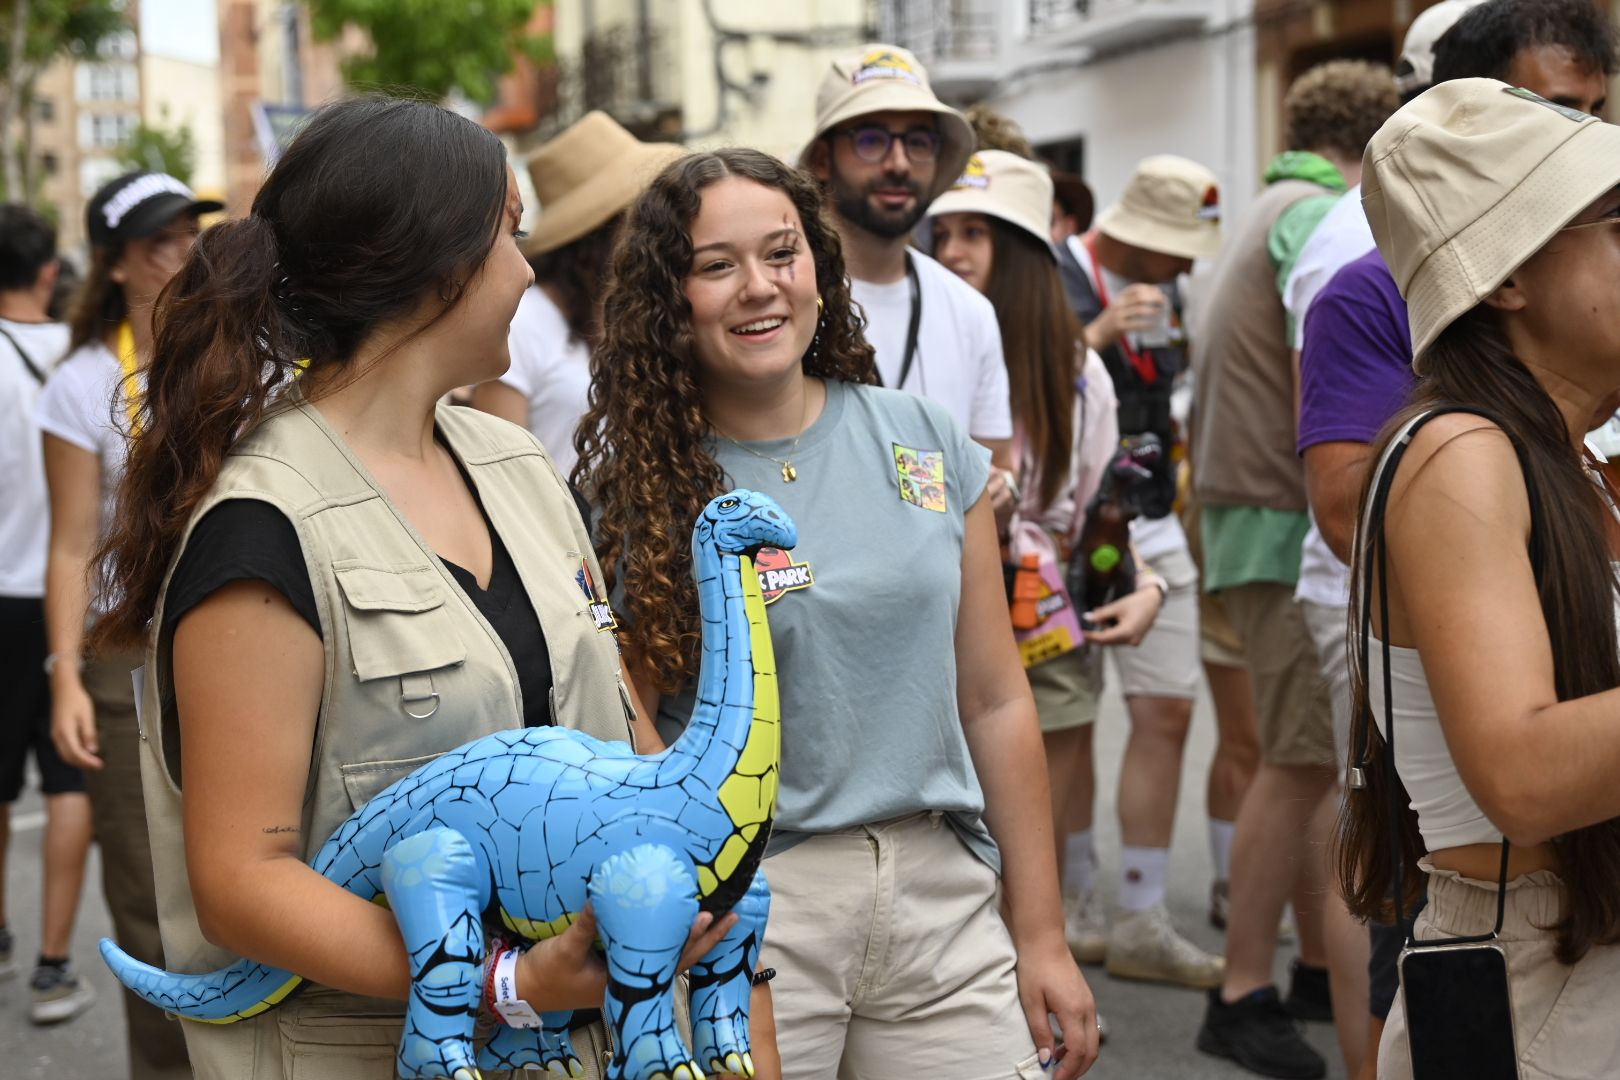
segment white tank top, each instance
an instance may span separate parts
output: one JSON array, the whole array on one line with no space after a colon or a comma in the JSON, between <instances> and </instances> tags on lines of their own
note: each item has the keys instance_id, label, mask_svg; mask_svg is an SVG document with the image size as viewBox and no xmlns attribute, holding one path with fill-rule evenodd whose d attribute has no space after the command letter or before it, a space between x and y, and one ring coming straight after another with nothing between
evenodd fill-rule
<instances>
[{"instance_id":1,"label":"white tank top","mask_svg":"<svg viewBox=\"0 0 1620 1080\"><path fill-rule=\"evenodd\" d=\"M1396 721L1395 766L1415 813L1426 850L1430 852L1471 844L1500 844L1504 835L1488 819L1463 784L1449 751L1419 653L1415 649L1391 645L1389 649L1392 710ZM1368 691L1371 713L1381 735L1387 736L1383 682L1383 646L1374 632L1368 642ZM1390 452L1406 438L1416 418L1388 446L1378 465L1377 475L1383 474ZM1599 486L1612 512L1617 509L1599 480ZM1620 622L1620 599L1615 614Z\"/></svg>"}]
</instances>

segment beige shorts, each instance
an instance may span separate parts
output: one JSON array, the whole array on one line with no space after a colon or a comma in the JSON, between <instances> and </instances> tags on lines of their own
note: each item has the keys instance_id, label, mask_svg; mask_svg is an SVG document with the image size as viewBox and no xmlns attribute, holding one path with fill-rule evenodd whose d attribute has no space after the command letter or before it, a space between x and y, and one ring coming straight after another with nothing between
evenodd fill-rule
<instances>
[{"instance_id":1,"label":"beige shorts","mask_svg":"<svg viewBox=\"0 0 1620 1080\"><path fill-rule=\"evenodd\" d=\"M1082 647L1026 669L1035 702L1041 730L1045 732L1063 731L1091 724L1097 719L1103 679L1102 660L1099 649Z\"/></svg>"},{"instance_id":2,"label":"beige shorts","mask_svg":"<svg viewBox=\"0 0 1620 1080\"><path fill-rule=\"evenodd\" d=\"M1221 606L1218 597L1199 589L1198 610L1201 658L1203 662L1228 667L1245 668L1241 639ZM1195 503L1189 503L1182 515L1184 531L1187 535L1189 550L1195 567L1202 567L1201 508Z\"/></svg>"},{"instance_id":3,"label":"beige shorts","mask_svg":"<svg viewBox=\"0 0 1620 1080\"><path fill-rule=\"evenodd\" d=\"M1542 928L1559 921L1564 893L1562 881L1550 871L1537 871L1509 881L1503 932L1498 939L1507 956L1520 1080L1565 1080L1620 1076L1620 1024L1615 1023L1615 989L1620 986L1620 946L1595 946L1574 966L1564 966L1554 958L1555 935ZM1497 885L1429 869L1428 905L1416 920L1414 935L1419 940L1489 933L1496 921ZM1378 1057L1379 1080L1409 1080L1412 1076L1403 997L1398 994L1385 1026Z\"/></svg>"},{"instance_id":4,"label":"beige shorts","mask_svg":"<svg viewBox=\"0 0 1620 1080\"><path fill-rule=\"evenodd\" d=\"M1333 736L1337 766L1341 774L1350 757L1350 733L1352 710L1351 687L1347 650L1348 618L1347 608L1300 600L1298 602L1317 653L1319 670L1326 684L1331 710Z\"/></svg>"},{"instance_id":5,"label":"beige shorts","mask_svg":"<svg viewBox=\"0 0 1620 1080\"><path fill-rule=\"evenodd\" d=\"M1256 582L1221 590L1217 596L1244 645L1243 654L1253 682L1257 710L1262 762L1273 765L1334 767L1336 759L1332 713L1327 685L1321 674L1318 653L1290 584Z\"/></svg>"},{"instance_id":6,"label":"beige shorts","mask_svg":"<svg viewBox=\"0 0 1620 1080\"><path fill-rule=\"evenodd\" d=\"M1105 650L1112 658L1125 697L1164 697L1196 699L1201 677L1199 639L1198 570L1188 549L1182 546L1149 560L1150 567L1164 578L1168 587L1164 602L1152 627L1139 646L1131 647L1112 647Z\"/></svg>"},{"instance_id":7,"label":"beige shorts","mask_svg":"<svg viewBox=\"0 0 1620 1080\"><path fill-rule=\"evenodd\" d=\"M1014 947L998 910L999 888L996 873L968 850L944 816L928 813L814 837L764 861L772 898L762 962L778 972L771 986L784 1080L896 1080L901 1077L926 1077L930 1080L1036 1080L1043 1076L1017 993Z\"/></svg>"}]
</instances>

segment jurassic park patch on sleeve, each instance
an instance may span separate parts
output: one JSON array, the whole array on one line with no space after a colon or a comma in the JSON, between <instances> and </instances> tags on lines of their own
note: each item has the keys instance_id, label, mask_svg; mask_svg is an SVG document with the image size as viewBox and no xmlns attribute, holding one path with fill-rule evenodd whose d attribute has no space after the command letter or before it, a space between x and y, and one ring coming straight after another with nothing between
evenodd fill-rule
<instances>
[{"instance_id":1,"label":"jurassic park patch on sleeve","mask_svg":"<svg viewBox=\"0 0 1620 1080\"><path fill-rule=\"evenodd\" d=\"M755 566L759 577L763 602L769 606L787 592L807 589L816 583L810 562L794 562L790 554L774 547L762 547L755 557Z\"/></svg>"},{"instance_id":2,"label":"jurassic park patch on sleeve","mask_svg":"<svg viewBox=\"0 0 1620 1080\"><path fill-rule=\"evenodd\" d=\"M904 501L931 511L942 513L947 512L946 484L944 456L942 450L926 450L902 446L892 443L900 497Z\"/></svg>"}]
</instances>

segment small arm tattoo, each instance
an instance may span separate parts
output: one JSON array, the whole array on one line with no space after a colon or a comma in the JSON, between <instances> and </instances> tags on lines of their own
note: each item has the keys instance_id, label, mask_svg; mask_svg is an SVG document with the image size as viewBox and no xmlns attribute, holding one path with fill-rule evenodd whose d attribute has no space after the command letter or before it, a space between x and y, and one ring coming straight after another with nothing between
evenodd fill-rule
<instances>
[{"instance_id":1,"label":"small arm tattoo","mask_svg":"<svg viewBox=\"0 0 1620 1080\"><path fill-rule=\"evenodd\" d=\"M301 831L299 827L282 825L262 828L261 832L268 835L279 834L299 833Z\"/></svg>"}]
</instances>

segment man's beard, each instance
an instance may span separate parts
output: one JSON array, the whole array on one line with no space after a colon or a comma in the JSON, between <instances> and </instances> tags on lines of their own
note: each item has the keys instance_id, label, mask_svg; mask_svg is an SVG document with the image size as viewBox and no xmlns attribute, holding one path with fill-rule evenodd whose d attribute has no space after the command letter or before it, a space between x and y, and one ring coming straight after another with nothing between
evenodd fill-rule
<instances>
[{"instance_id":1,"label":"man's beard","mask_svg":"<svg viewBox=\"0 0 1620 1080\"><path fill-rule=\"evenodd\" d=\"M874 234L891 240L910 234L928 207L923 193L914 179L892 180L886 178L875 181L864 191L855 188L835 173L831 179L831 197L838 214L845 220ZM909 208L890 211L873 205L869 196L880 186L892 189L905 188L915 197Z\"/></svg>"}]
</instances>

